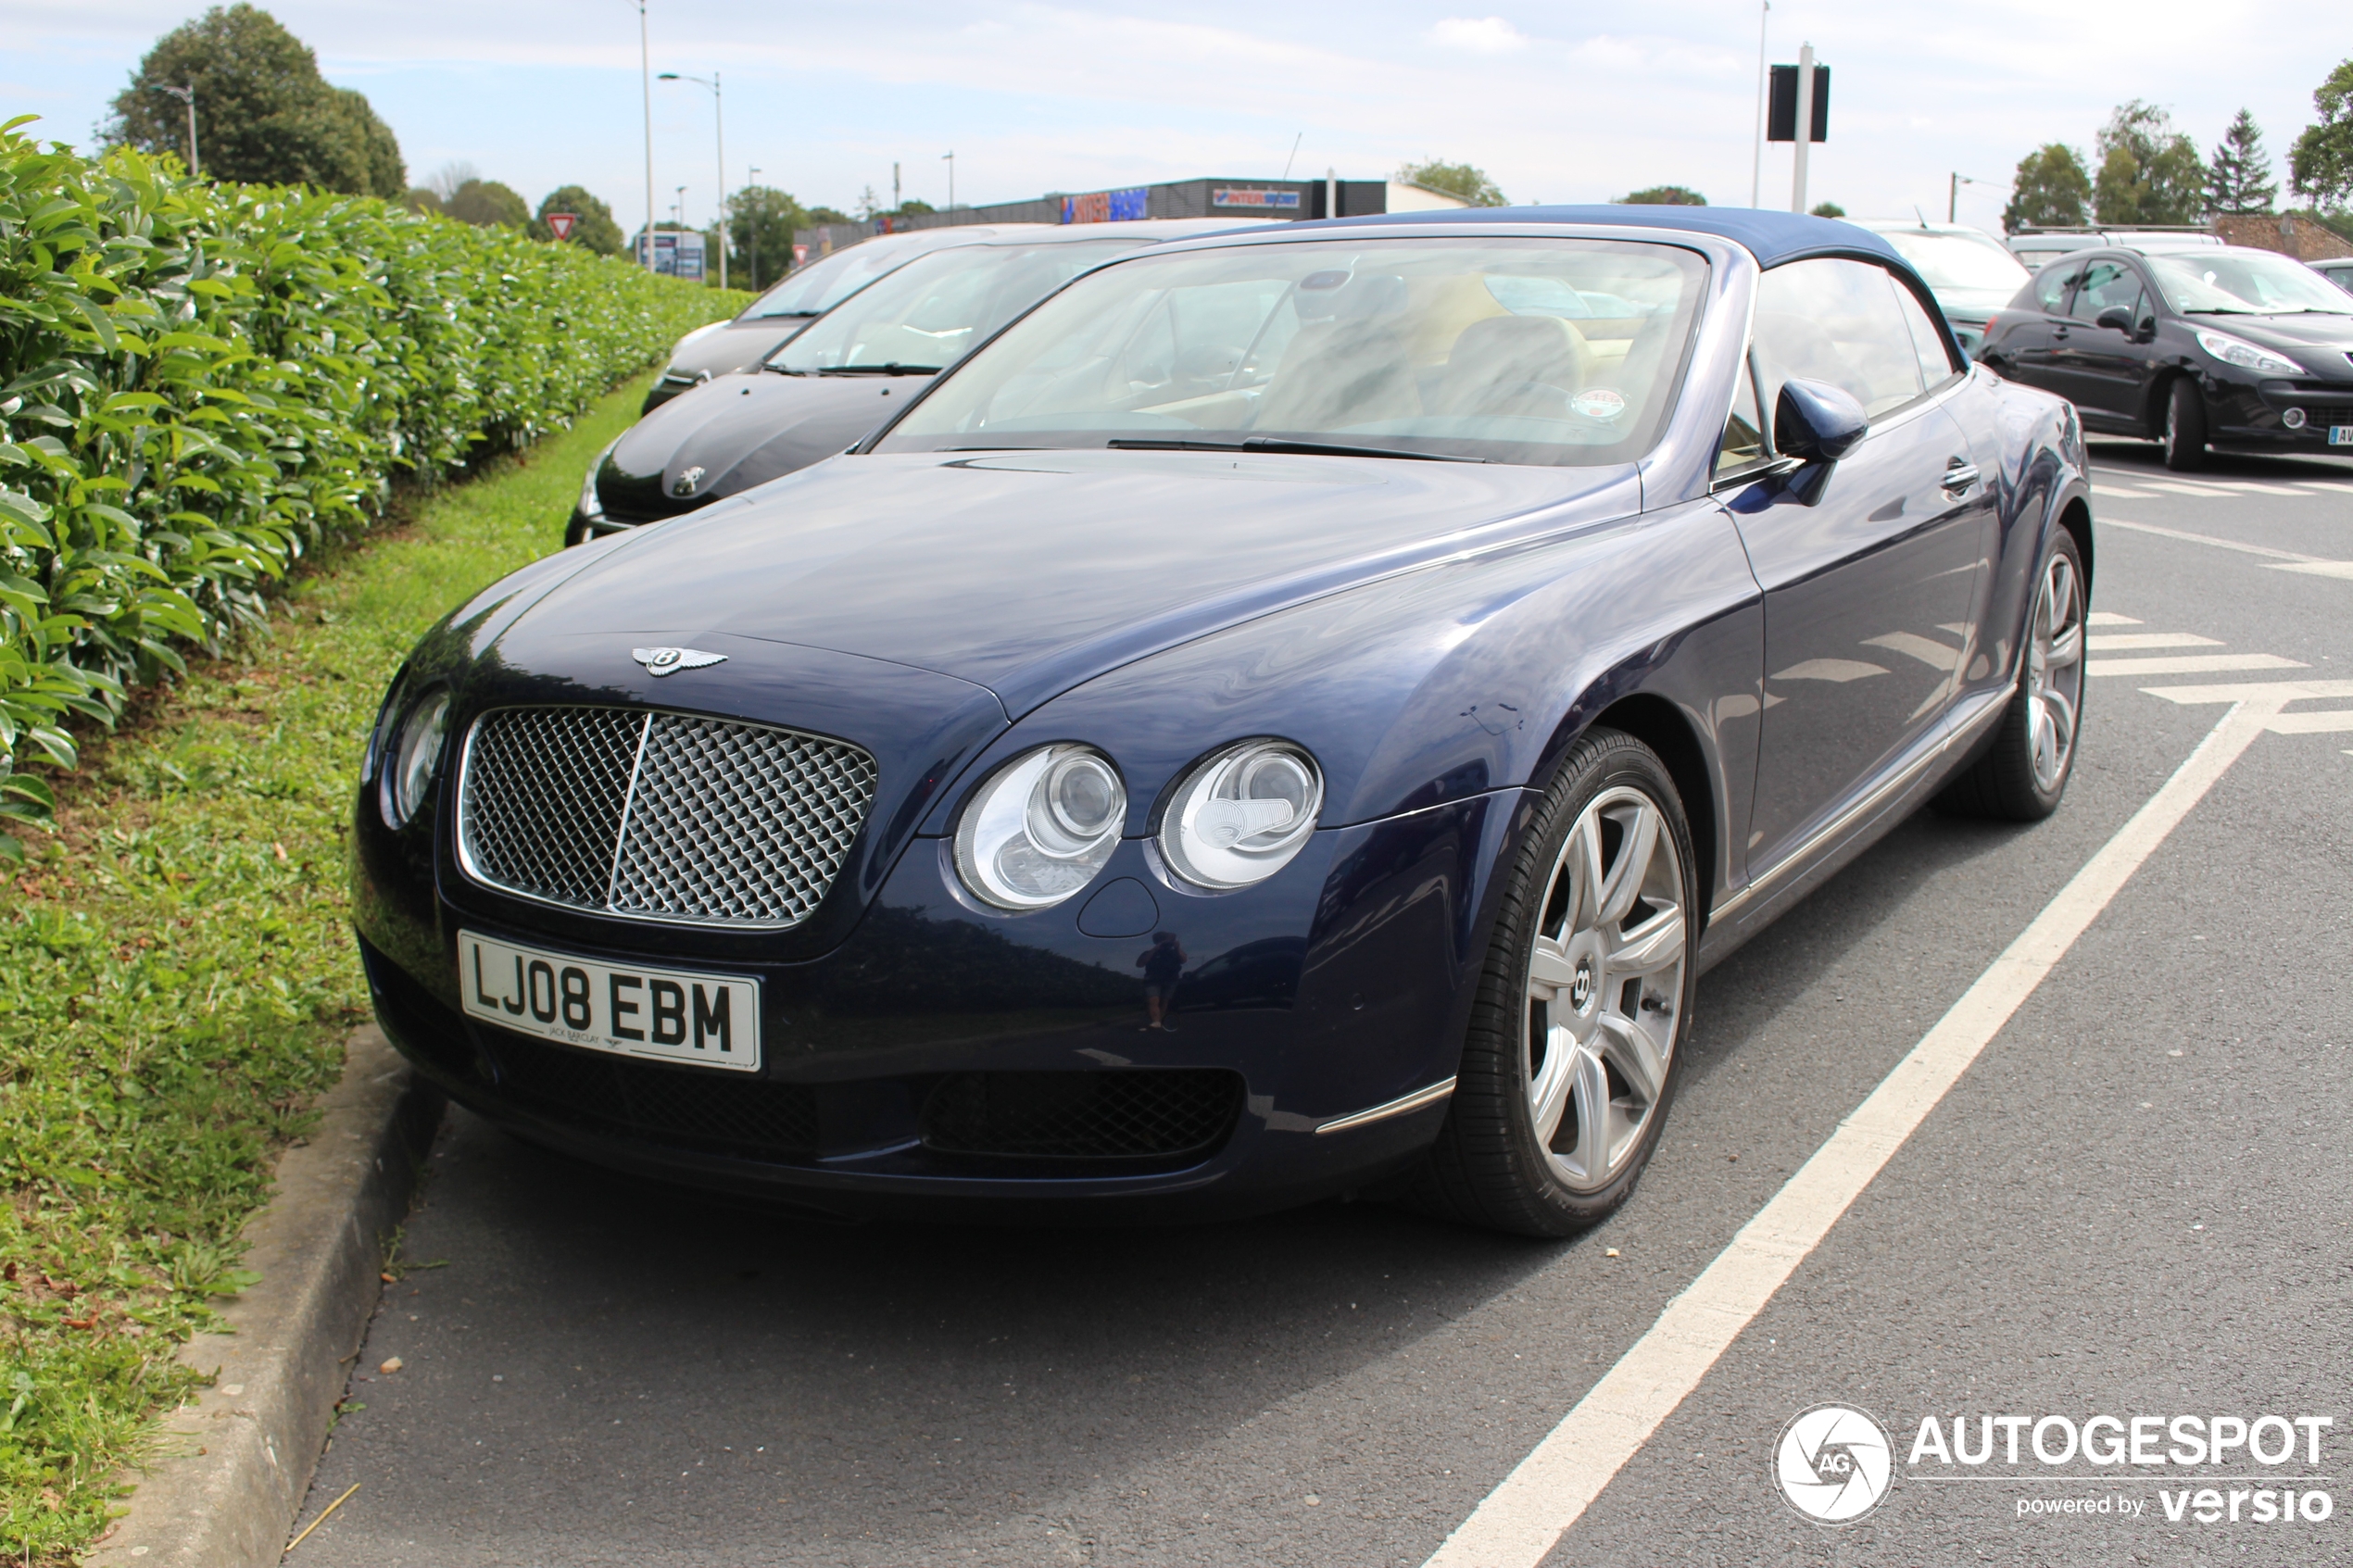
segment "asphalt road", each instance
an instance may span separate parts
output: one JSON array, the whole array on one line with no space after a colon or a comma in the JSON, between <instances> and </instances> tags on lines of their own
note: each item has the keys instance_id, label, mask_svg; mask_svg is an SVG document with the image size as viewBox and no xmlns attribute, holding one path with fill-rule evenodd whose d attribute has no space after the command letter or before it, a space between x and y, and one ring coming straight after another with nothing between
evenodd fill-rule
<instances>
[{"instance_id":1,"label":"asphalt road","mask_svg":"<svg viewBox=\"0 0 2353 1568\"><path fill-rule=\"evenodd\" d=\"M453 1112L404 1249L421 1267L389 1289L302 1519L359 1486L289 1561L356 1568L490 1564L1420 1564L1566 1414L2210 731L2225 708L2147 689L2353 676L2353 463L2224 458L2191 486L2133 444L2095 444L2099 636L2180 639L2095 651L2082 754L2062 811L2031 830L1917 816L1702 983L1692 1052L1662 1148L1633 1200L1610 1223L1565 1245L1514 1242L1356 1203L1190 1231L1034 1233L824 1226L618 1178L543 1154ZM1542 1561L1551 1564L2353 1562L2353 1517L2257 1523L2253 1489L2288 1485L2353 1506L2353 698L2296 702L2348 726L2260 735L2146 862L1771 1300ZM2180 1468L1907 1461L1922 1417L2028 1416L2329 1416L2318 1460L2205 1467L2232 1518L2200 1524ZM1837 1530L1798 1517L1773 1481L1780 1435L1800 1411L1833 1400L1873 1413L1892 1434L1896 1481L1869 1516ZM2158 671L2114 660L2226 660ZM2074 1499L2094 1512L2020 1513Z\"/></svg>"}]
</instances>

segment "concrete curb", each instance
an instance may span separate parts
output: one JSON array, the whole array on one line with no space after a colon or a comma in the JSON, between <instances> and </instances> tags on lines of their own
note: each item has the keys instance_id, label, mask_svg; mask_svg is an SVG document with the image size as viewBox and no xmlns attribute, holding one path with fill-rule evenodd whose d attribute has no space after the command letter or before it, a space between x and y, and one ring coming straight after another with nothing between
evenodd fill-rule
<instances>
[{"instance_id":1,"label":"concrete curb","mask_svg":"<svg viewBox=\"0 0 2353 1568\"><path fill-rule=\"evenodd\" d=\"M414 1077L380 1032L369 1025L350 1036L344 1077L321 1103L321 1119L305 1145L289 1149L280 1160L274 1197L248 1226L245 1266L262 1278L222 1309L235 1333L198 1336L182 1349L180 1361L218 1376L214 1386L168 1418L157 1458L135 1480L130 1509L85 1562L105 1568L267 1568L279 1562L347 1381L349 1364L382 1293L383 1241L404 1218L443 1106L441 1094Z\"/></svg>"}]
</instances>

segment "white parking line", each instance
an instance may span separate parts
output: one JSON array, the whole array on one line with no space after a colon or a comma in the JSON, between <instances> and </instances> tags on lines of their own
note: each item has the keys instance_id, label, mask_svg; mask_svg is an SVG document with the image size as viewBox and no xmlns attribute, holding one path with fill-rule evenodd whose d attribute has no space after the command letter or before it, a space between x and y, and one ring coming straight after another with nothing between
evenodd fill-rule
<instances>
[{"instance_id":1,"label":"white parking line","mask_svg":"<svg viewBox=\"0 0 2353 1568\"><path fill-rule=\"evenodd\" d=\"M2109 611L2094 611L2085 618L2088 626L2134 626L2144 624L2140 620Z\"/></svg>"},{"instance_id":2,"label":"white parking line","mask_svg":"<svg viewBox=\"0 0 2353 1568\"><path fill-rule=\"evenodd\" d=\"M2259 734L2278 706L2260 698L2232 707L2171 778L2082 868L1823 1145L1554 1428L1428 1559L1425 1568L1534 1568L1716 1363L2127 882Z\"/></svg>"},{"instance_id":3,"label":"white parking line","mask_svg":"<svg viewBox=\"0 0 2353 1568\"><path fill-rule=\"evenodd\" d=\"M2152 492L2121 488L2095 482L2088 486L2094 495L2112 498L2139 499L2157 498Z\"/></svg>"},{"instance_id":4,"label":"white parking line","mask_svg":"<svg viewBox=\"0 0 2353 1568\"><path fill-rule=\"evenodd\" d=\"M2274 709L2292 701L2353 697L2353 681L2293 680L2264 683L2219 684L2142 688L2145 694L2183 705L2249 702L2271 705Z\"/></svg>"},{"instance_id":5,"label":"white parking line","mask_svg":"<svg viewBox=\"0 0 2353 1568\"><path fill-rule=\"evenodd\" d=\"M2176 539L2281 560L2309 563L2320 559L2312 556L2204 534L2114 518L2102 519L2098 526L2105 528L2119 528Z\"/></svg>"},{"instance_id":6,"label":"white parking line","mask_svg":"<svg viewBox=\"0 0 2353 1568\"><path fill-rule=\"evenodd\" d=\"M2353 709L2281 714L2269 721L2267 726L2271 732L2285 734L2353 733Z\"/></svg>"},{"instance_id":7,"label":"white parking line","mask_svg":"<svg viewBox=\"0 0 2353 1568\"><path fill-rule=\"evenodd\" d=\"M2088 661L2086 674L2093 677L2144 676L2309 668L2303 662L2266 654L2215 655L2135 659L2095 659Z\"/></svg>"},{"instance_id":8,"label":"white parking line","mask_svg":"<svg viewBox=\"0 0 2353 1568\"><path fill-rule=\"evenodd\" d=\"M2218 647L2225 645L2219 640L2190 633L2092 633L2085 638L2087 651L2105 652L2186 647Z\"/></svg>"}]
</instances>

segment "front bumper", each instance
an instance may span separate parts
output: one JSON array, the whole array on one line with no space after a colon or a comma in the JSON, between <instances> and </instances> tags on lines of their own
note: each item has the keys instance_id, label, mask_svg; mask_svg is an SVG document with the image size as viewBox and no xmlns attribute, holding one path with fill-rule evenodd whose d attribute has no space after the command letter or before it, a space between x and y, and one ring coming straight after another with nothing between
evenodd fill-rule
<instances>
[{"instance_id":1,"label":"front bumper","mask_svg":"<svg viewBox=\"0 0 2353 1568\"><path fill-rule=\"evenodd\" d=\"M1159 875L1142 841L1125 842L1089 892L1053 909L1012 917L975 908L957 888L939 839L915 839L845 938L820 958L768 962L735 936L696 960L693 935L601 919L598 939L583 941L577 918L555 934L522 903L432 869L432 853L386 831L363 797L353 840L356 921L379 1020L416 1068L472 1110L548 1146L627 1171L849 1212L1085 1213L1116 1198L1115 1212L1187 1217L1281 1207L1363 1185L1410 1160L1437 1135L1444 1098L1342 1129L1317 1129L1451 1080L1484 950L1488 877L1518 818L1519 792L1504 791L1378 822L1321 832L1291 864L1258 888L1212 898L1177 891ZM619 963L687 964L761 979L765 1060L756 1076L615 1058L487 1026L462 1014L456 944L459 930ZM1169 1010L1170 1032L1150 1031L1137 956L1157 930L1176 930L1191 959Z\"/></svg>"},{"instance_id":2,"label":"front bumper","mask_svg":"<svg viewBox=\"0 0 2353 1568\"><path fill-rule=\"evenodd\" d=\"M2209 419L2209 438L2219 444L2318 452L2331 451L2333 429L2353 428L2353 383L2309 380L2269 380L2259 383L2232 383L2210 377L2206 387ZM2287 422L2290 410L2299 411L2304 419L2300 428ZM2353 454L2353 446L2334 446L2338 455Z\"/></svg>"}]
</instances>

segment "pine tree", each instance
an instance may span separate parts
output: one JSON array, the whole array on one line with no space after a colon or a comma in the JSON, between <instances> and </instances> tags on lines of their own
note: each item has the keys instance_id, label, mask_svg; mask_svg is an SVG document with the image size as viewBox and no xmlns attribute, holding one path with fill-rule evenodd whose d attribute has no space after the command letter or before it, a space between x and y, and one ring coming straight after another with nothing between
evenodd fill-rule
<instances>
[{"instance_id":1,"label":"pine tree","mask_svg":"<svg viewBox=\"0 0 2353 1568\"><path fill-rule=\"evenodd\" d=\"M2271 174L2271 161L2260 131L2244 107L2224 132L2222 140L2215 147L2208 169L2208 200L2211 211L2222 214L2269 213L2279 188Z\"/></svg>"}]
</instances>

